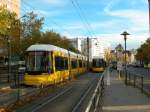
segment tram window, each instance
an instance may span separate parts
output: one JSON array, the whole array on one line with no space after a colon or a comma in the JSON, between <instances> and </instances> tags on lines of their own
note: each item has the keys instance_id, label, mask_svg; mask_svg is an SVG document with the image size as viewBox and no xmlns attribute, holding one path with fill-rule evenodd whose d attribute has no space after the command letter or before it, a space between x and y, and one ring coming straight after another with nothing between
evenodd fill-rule
<instances>
[{"instance_id":1,"label":"tram window","mask_svg":"<svg viewBox=\"0 0 150 112\"><path fill-rule=\"evenodd\" d=\"M72 68L77 68L77 60L72 60L71 63Z\"/></svg>"},{"instance_id":2,"label":"tram window","mask_svg":"<svg viewBox=\"0 0 150 112\"><path fill-rule=\"evenodd\" d=\"M83 65L83 67L86 67L86 62L84 60Z\"/></svg>"},{"instance_id":3,"label":"tram window","mask_svg":"<svg viewBox=\"0 0 150 112\"><path fill-rule=\"evenodd\" d=\"M55 65L56 71L64 69L63 58L61 57L55 57Z\"/></svg>"},{"instance_id":4,"label":"tram window","mask_svg":"<svg viewBox=\"0 0 150 112\"><path fill-rule=\"evenodd\" d=\"M68 59L67 58L59 57L55 57L55 65L56 71L68 69Z\"/></svg>"},{"instance_id":5,"label":"tram window","mask_svg":"<svg viewBox=\"0 0 150 112\"><path fill-rule=\"evenodd\" d=\"M68 69L68 59L66 58L63 59L65 60L64 63L65 64L64 67L66 69Z\"/></svg>"},{"instance_id":6,"label":"tram window","mask_svg":"<svg viewBox=\"0 0 150 112\"><path fill-rule=\"evenodd\" d=\"M53 52L51 52L51 56L50 63L50 68L52 74L54 72L53 65L54 60L53 59Z\"/></svg>"},{"instance_id":7,"label":"tram window","mask_svg":"<svg viewBox=\"0 0 150 112\"><path fill-rule=\"evenodd\" d=\"M83 61L79 60L79 67L82 67L82 62Z\"/></svg>"},{"instance_id":8,"label":"tram window","mask_svg":"<svg viewBox=\"0 0 150 112\"><path fill-rule=\"evenodd\" d=\"M50 69L49 66L50 66L49 61L49 56L48 52L43 52L37 51L39 52L28 52L26 56L26 67L28 72L46 72Z\"/></svg>"}]
</instances>

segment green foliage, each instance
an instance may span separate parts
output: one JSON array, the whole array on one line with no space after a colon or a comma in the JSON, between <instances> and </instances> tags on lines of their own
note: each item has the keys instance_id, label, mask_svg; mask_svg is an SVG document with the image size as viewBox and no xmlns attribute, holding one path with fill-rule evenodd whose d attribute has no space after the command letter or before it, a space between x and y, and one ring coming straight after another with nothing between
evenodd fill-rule
<instances>
[{"instance_id":1,"label":"green foliage","mask_svg":"<svg viewBox=\"0 0 150 112\"><path fill-rule=\"evenodd\" d=\"M30 45L38 43L41 44L50 44L58 46L75 52L78 52L72 45L68 38L60 35L60 34L53 31L50 31L42 32L42 26L44 23L44 18L39 18L38 15L32 12L26 14L26 16L22 17L21 16L22 20L21 22L18 18L17 20L16 14L9 11L7 9L5 6L1 6L3 7L0 7L0 37L3 37L1 43L0 42L0 47L2 47L1 45L2 43L5 44L4 48L8 47L7 46L7 39L3 39L7 37L11 39L11 44L10 42L11 48L11 54L15 56L18 55L22 57L24 56L25 51Z\"/></svg>"},{"instance_id":2,"label":"green foliage","mask_svg":"<svg viewBox=\"0 0 150 112\"><path fill-rule=\"evenodd\" d=\"M50 44L61 47L67 49L72 50L70 51L78 52L72 45L70 41L65 37L60 35L60 34L53 31L49 31L43 32L41 31L44 19L45 18L38 18L38 15L33 13L34 12L30 12L29 14L28 12L25 18L23 18L22 25L23 30L22 33L22 37L24 38L21 38L21 49L23 50L20 50L24 53L25 51L30 45L38 43L41 44Z\"/></svg>"},{"instance_id":3,"label":"green foliage","mask_svg":"<svg viewBox=\"0 0 150 112\"><path fill-rule=\"evenodd\" d=\"M41 36L41 32L42 26L44 23L44 18L42 17L43 18L38 18L38 15L32 12L29 13L28 12L24 18L23 17L22 25L23 31L22 32L22 36L25 38L33 38L39 36Z\"/></svg>"},{"instance_id":4,"label":"green foliage","mask_svg":"<svg viewBox=\"0 0 150 112\"><path fill-rule=\"evenodd\" d=\"M20 23L18 19L17 18L16 14L7 10L6 6L0 6L0 47L4 49L7 49L7 43L8 39L12 41L10 42L11 46L11 50L13 55L14 51L17 51L19 47L18 41L20 36L18 35L20 35L19 30L20 32L19 28L20 30ZM7 54L5 51L4 54Z\"/></svg>"},{"instance_id":5,"label":"green foliage","mask_svg":"<svg viewBox=\"0 0 150 112\"><path fill-rule=\"evenodd\" d=\"M38 43L41 44L50 44L61 47L62 48L70 50L76 52L78 52L72 45L70 41L65 37L63 37L59 34L55 32L51 31L47 31L47 32L41 34L41 36L30 38L23 38L21 44L22 42L22 47L23 47L22 51L25 52L25 51L30 45Z\"/></svg>"},{"instance_id":6,"label":"green foliage","mask_svg":"<svg viewBox=\"0 0 150 112\"><path fill-rule=\"evenodd\" d=\"M10 35L10 30L11 32L10 28L11 29L13 25L14 27L14 22L16 19L16 14L9 11L7 9L5 6L0 6L0 34L3 35Z\"/></svg>"},{"instance_id":7,"label":"green foliage","mask_svg":"<svg viewBox=\"0 0 150 112\"><path fill-rule=\"evenodd\" d=\"M141 47L137 49L136 59L141 61L148 62L150 59L150 38L148 38L145 43L140 46Z\"/></svg>"}]
</instances>

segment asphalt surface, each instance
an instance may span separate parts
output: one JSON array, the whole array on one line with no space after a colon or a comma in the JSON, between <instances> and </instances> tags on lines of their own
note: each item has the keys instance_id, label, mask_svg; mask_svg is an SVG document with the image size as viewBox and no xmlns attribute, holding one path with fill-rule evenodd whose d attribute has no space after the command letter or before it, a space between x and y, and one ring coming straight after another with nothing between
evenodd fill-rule
<instances>
[{"instance_id":1,"label":"asphalt surface","mask_svg":"<svg viewBox=\"0 0 150 112\"><path fill-rule=\"evenodd\" d=\"M15 111L18 112L81 112L85 111L85 107L86 108L96 86L99 78L101 74L99 73L87 73L89 74L82 75L78 77L79 78L73 80L64 86L57 89L48 95L47 97L41 98L28 104L23 107L20 108Z\"/></svg>"},{"instance_id":2,"label":"asphalt surface","mask_svg":"<svg viewBox=\"0 0 150 112\"><path fill-rule=\"evenodd\" d=\"M138 67L128 67L127 70L134 74L138 75L142 75L145 76L145 77L150 79L150 68Z\"/></svg>"},{"instance_id":3,"label":"asphalt surface","mask_svg":"<svg viewBox=\"0 0 150 112\"><path fill-rule=\"evenodd\" d=\"M107 72L107 74L105 76L105 89L104 100L103 111L101 112L150 112L150 101L149 97L144 94L142 94L140 90L131 86L126 86L122 80L119 76L116 70L111 71L113 72Z\"/></svg>"}]
</instances>

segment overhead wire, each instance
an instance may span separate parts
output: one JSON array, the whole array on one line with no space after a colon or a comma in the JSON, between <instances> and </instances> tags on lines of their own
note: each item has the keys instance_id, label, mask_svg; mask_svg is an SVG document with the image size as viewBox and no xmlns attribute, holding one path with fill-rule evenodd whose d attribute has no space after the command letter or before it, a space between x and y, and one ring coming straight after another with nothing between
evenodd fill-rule
<instances>
[{"instance_id":1,"label":"overhead wire","mask_svg":"<svg viewBox=\"0 0 150 112\"><path fill-rule=\"evenodd\" d=\"M80 17L81 21L82 24L87 33L92 37L93 37L93 36L90 31L85 22L84 23L84 18L83 18L81 13L79 12L78 8L74 2L75 1L71 0L72 5L74 8L79 17Z\"/></svg>"},{"instance_id":2,"label":"overhead wire","mask_svg":"<svg viewBox=\"0 0 150 112\"><path fill-rule=\"evenodd\" d=\"M90 32L94 35L94 37L98 38L97 37L94 33L93 30L93 28L89 22L88 23L87 17L86 17L84 12L80 6L80 5L77 0L74 0L76 4L78 7L78 8L82 15L88 28L89 30L90 28Z\"/></svg>"},{"instance_id":3,"label":"overhead wire","mask_svg":"<svg viewBox=\"0 0 150 112\"><path fill-rule=\"evenodd\" d=\"M73 34L70 34L70 31L62 27L62 25L61 25L55 21L51 19L49 19L50 21L60 29L60 32L62 30L71 35ZM22 1L24 4L25 5L28 7L29 7L34 10L38 12L38 14L43 15L41 16L46 16L40 12L34 7L30 4L26 2L23 0ZM49 26L50 25L45 24L48 28Z\"/></svg>"}]
</instances>

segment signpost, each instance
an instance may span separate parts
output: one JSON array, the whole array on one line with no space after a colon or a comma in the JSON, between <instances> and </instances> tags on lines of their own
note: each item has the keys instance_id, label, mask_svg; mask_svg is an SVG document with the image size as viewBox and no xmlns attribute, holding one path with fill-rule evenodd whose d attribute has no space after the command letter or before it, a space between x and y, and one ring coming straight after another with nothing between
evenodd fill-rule
<instances>
[{"instance_id":1,"label":"signpost","mask_svg":"<svg viewBox=\"0 0 150 112\"><path fill-rule=\"evenodd\" d=\"M121 72L123 69L122 63L123 62L119 61L117 63L117 69L119 73L119 80L120 78Z\"/></svg>"}]
</instances>

